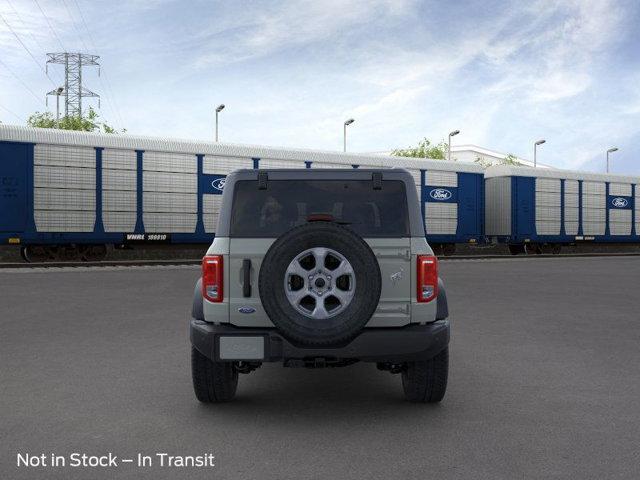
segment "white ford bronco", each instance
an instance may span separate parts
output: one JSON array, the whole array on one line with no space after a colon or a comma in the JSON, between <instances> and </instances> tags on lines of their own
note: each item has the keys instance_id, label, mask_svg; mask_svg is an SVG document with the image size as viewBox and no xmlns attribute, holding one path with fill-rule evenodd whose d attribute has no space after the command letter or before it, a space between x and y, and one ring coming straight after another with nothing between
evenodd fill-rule
<instances>
[{"instance_id":1,"label":"white ford bronco","mask_svg":"<svg viewBox=\"0 0 640 480\"><path fill-rule=\"evenodd\" d=\"M412 177L406 170L334 169L276 169L272 170L237 170L226 178L216 235L202 262L202 276L195 289L190 330L192 349L192 377L196 397L203 402L225 402L235 397L239 374L252 372L264 362L281 362L285 367L345 367L359 361L376 362L378 369L401 374L405 397L414 402L439 402L445 394L448 371L448 347L450 331L445 290L438 276L438 262L425 238L421 206Z\"/></svg>"}]
</instances>

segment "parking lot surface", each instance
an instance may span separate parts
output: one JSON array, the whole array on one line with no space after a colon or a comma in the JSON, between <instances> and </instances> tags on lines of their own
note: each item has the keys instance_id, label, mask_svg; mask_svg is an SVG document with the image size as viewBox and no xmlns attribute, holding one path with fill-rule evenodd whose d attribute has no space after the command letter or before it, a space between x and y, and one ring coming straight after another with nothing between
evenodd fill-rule
<instances>
[{"instance_id":1,"label":"parking lot surface","mask_svg":"<svg viewBox=\"0 0 640 480\"><path fill-rule=\"evenodd\" d=\"M384 479L465 478L482 479L553 478L638 478L640 467L640 257L618 258L515 259L441 262L441 274L447 286L452 324L451 363L448 393L441 405L417 405L404 402L399 377L377 371L374 364L361 364L341 369L286 369L269 364L241 379L236 402L205 407L196 401L191 387L187 325L194 283L199 274L198 267L174 267L0 271L0 479L45 478ZM215 455L215 468L138 468L132 464L109 468L16 468L17 453L70 455L73 451L133 458L138 454Z\"/></svg>"}]
</instances>

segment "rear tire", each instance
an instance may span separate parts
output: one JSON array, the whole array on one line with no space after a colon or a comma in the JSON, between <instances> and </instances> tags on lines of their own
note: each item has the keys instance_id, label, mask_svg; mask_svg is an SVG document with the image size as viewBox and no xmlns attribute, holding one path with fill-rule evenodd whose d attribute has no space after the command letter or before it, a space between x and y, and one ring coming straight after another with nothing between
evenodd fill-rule
<instances>
[{"instance_id":1,"label":"rear tire","mask_svg":"<svg viewBox=\"0 0 640 480\"><path fill-rule=\"evenodd\" d=\"M233 362L215 362L204 356L196 349L192 347L191 354L192 377L195 395L200 402L207 403L218 403L231 401L235 396L237 388L238 378L238 373Z\"/></svg>"},{"instance_id":2,"label":"rear tire","mask_svg":"<svg viewBox=\"0 0 640 480\"><path fill-rule=\"evenodd\" d=\"M409 362L402 374L402 381L405 397L409 402L424 403L436 403L442 400L446 392L448 373L448 362L449 356L447 347L428 361Z\"/></svg>"}]
</instances>

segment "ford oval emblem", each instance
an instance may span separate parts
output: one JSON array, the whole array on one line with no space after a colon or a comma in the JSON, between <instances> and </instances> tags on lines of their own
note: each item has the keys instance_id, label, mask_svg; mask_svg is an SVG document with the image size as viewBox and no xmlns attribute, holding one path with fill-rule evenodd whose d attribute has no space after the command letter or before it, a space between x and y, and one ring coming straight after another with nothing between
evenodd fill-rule
<instances>
[{"instance_id":1,"label":"ford oval emblem","mask_svg":"<svg viewBox=\"0 0 640 480\"><path fill-rule=\"evenodd\" d=\"M219 191L223 191L226 182L226 178L222 177L223 178L218 178L214 180L211 182L211 186L215 189Z\"/></svg>"},{"instance_id":2,"label":"ford oval emblem","mask_svg":"<svg viewBox=\"0 0 640 480\"><path fill-rule=\"evenodd\" d=\"M435 200L440 201L448 200L452 198L452 192L446 189L440 188L436 188L431 190L429 194L431 198Z\"/></svg>"},{"instance_id":3,"label":"ford oval emblem","mask_svg":"<svg viewBox=\"0 0 640 480\"><path fill-rule=\"evenodd\" d=\"M252 307L247 306L243 306L238 308L238 312L242 313L243 314L250 314L255 313L256 309Z\"/></svg>"},{"instance_id":4,"label":"ford oval emblem","mask_svg":"<svg viewBox=\"0 0 640 480\"><path fill-rule=\"evenodd\" d=\"M621 197L617 197L612 199L612 205L617 208L623 208L627 207L629 203L627 199Z\"/></svg>"}]
</instances>

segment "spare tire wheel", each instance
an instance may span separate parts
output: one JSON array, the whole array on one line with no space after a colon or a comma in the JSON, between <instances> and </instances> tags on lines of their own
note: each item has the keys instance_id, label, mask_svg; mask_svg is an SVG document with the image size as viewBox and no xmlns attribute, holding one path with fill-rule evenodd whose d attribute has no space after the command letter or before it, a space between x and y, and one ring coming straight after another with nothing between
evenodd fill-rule
<instances>
[{"instance_id":1,"label":"spare tire wheel","mask_svg":"<svg viewBox=\"0 0 640 480\"><path fill-rule=\"evenodd\" d=\"M362 329L376 310L381 292L381 276L379 266L374 254L365 241L349 228L330 222L313 222L291 229L275 241L265 255L259 273L259 291L262 304L269 318L285 337L294 343L318 347L342 344L354 338Z\"/></svg>"}]
</instances>

